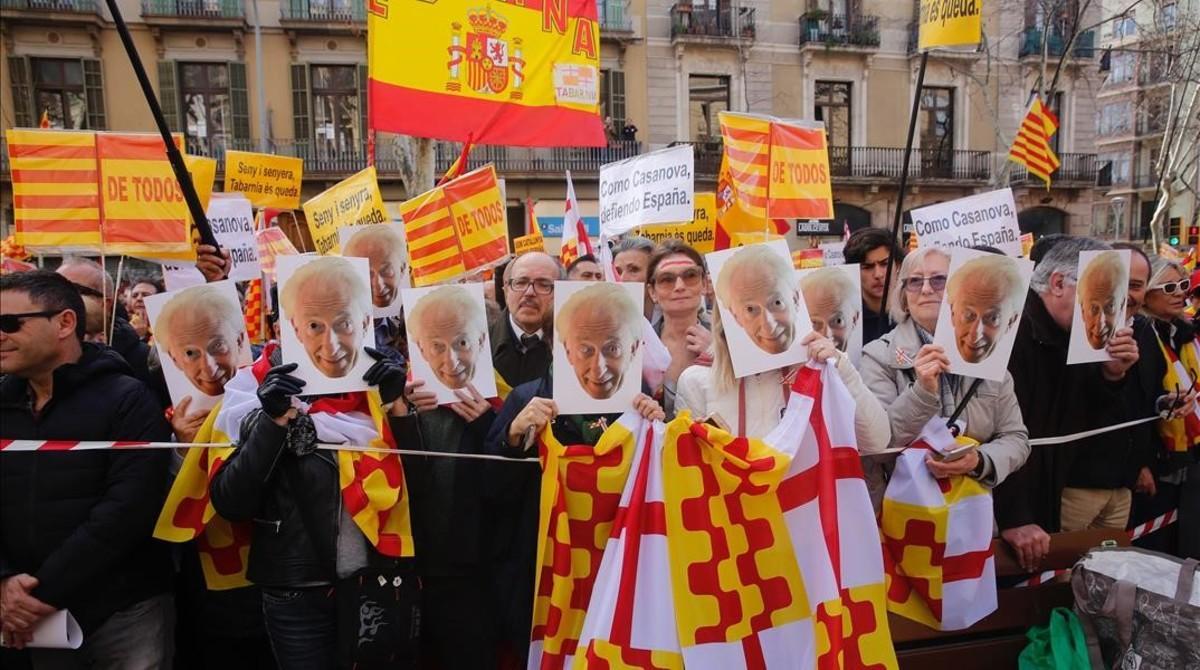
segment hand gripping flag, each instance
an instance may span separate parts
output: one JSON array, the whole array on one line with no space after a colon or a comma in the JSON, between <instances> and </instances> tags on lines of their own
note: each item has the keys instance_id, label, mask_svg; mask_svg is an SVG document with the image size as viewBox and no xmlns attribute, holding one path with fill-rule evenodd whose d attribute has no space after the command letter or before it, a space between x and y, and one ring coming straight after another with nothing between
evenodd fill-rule
<instances>
[{"instance_id":1,"label":"hand gripping flag","mask_svg":"<svg viewBox=\"0 0 1200 670\"><path fill-rule=\"evenodd\" d=\"M217 515L209 497L209 482L235 448L191 448L173 485L157 523L153 536L173 543L197 539L207 585L213 591L247 585L245 571L250 542L249 527L228 522ZM343 504L359 529L377 550L388 557L414 556L408 491L399 454L336 451ZM363 446L396 449L377 390L321 397L308 408L320 441L330 443L349 442ZM241 419L259 405L255 391L271 366L269 358L276 345L271 342L253 365L239 371L226 385L223 401L212 411L197 436L197 443L217 444L238 443Z\"/></svg>"},{"instance_id":2,"label":"hand gripping flag","mask_svg":"<svg viewBox=\"0 0 1200 670\"><path fill-rule=\"evenodd\" d=\"M613 470L603 480L603 491L622 490L617 500L588 505L601 486L588 469L572 474L560 463L544 471L541 575L571 575L539 583L538 602L570 603L569 615L536 606L531 667L651 668L896 668L885 612L883 567L870 503L853 440L853 403L839 378L827 368L802 370L780 427L765 439L738 438L683 415L650 431L629 429L638 420L630 413L600 439ZM555 656L549 655L551 629L568 639ZM620 458L611 455L617 443L631 456ZM581 614L584 620L575 642L572 633ZM554 502L576 499L575 505Z\"/></svg>"},{"instance_id":3,"label":"hand gripping flag","mask_svg":"<svg viewBox=\"0 0 1200 670\"><path fill-rule=\"evenodd\" d=\"M1040 97L1035 95L1018 131L1009 155L1010 160L1025 166L1028 172L1043 180L1048 190L1051 183L1051 175L1061 164L1050 143L1050 139L1058 128L1058 120L1055 114L1041 102Z\"/></svg>"},{"instance_id":4,"label":"hand gripping flag","mask_svg":"<svg viewBox=\"0 0 1200 670\"><path fill-rule=\"evenodd\" d=\"M1160 351L1167 364L1162 382L1163 392L1167 394L1182 392L1188 392L1200 378L1200 344L1194 339L1185 343L1178 354L1159 337L1155 332ZM1182 463L1195 447L1200 444L1200 407L1179 418L1158 420L1158 430L1168 459Z\"/></svg>"},{"instance_id":5,"label":"hand gripping flag","mask_svg":"<svg viewBox=\"0 0 1200 670\"><path fill-rule=\"evenodd\" d=\"M569 170L566 174L567 182L567 195L564 207L560 252L560 260L564 269L583 254L594 255L594 251L584 223L581 217L578 202Z\"/></svg>"},{"instance_id":6,"label":"hand gripping flag","mask_svg":"<svg viewBox=\"0 0 1200 670\"><path fill-rule=\"evenodd\" d=\"M437 2L402 2L398 0L368 0L369 125L376 130L455 141L524 146L604 146L605 136L599 113L599 29L596 3L591 0L539 0L535 2L478 3L471 0L441 0Z\"/></svg>"},{"instance_id":7,"label":"hand gripping flag","mask_svg":"<svg viewBox=\"0 0 1200 670\"><path fill-rule=\"evenodd\" d=\"M974 440L953 438L942 417L934 417L924 428L916 441L898 457L894 473L886 489L880 522L887 563L889 610L937 630L961 630L969 627L998 608L992 545L993 507L990 492L976 480L963 476L935 480L924 462L931 449L939 453Z\"/></svg>"}]
</instances>

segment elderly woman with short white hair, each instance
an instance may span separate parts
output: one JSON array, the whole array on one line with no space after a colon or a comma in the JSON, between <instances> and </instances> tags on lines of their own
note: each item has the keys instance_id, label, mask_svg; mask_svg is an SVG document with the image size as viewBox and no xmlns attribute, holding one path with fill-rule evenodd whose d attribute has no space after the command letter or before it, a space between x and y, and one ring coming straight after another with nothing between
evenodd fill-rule
<instances>
[{"instance_id":1,"label":"elderly woman with short white hair","mask_svg":"<svg viewBox=\"0 0 1200 670\"><path fill-rule=\"evenodd\" d=\"M973 380L948 373L949 360L942 346L932 343L948 278L950 259L946 250L928 246L909 254L904 260L888 301L889 312L896 328L865 347L860 371L866 384L887 410L893 447L906 447L914 441L933 417L950 417L963 402ZM1005 372L1003 381L982 381L962 414L961 434L978 442L980 447L949 463L928 457L925 463L936 478L965 474L992 488L1023 464L1029 453L1028 435L1013 389L1011 374ZM882 494L882 481L872 481L872 497L878 502Z\"/></svg>"}]
</instances>

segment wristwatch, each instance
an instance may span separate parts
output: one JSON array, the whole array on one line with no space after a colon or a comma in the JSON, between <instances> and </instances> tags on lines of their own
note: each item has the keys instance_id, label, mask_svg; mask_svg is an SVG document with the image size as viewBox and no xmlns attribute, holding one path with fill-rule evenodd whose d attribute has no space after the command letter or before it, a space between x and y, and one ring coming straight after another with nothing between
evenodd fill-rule
<instances>
[{"instance_id":1,"label":"wristwatch","mask_svg":"<svg viewBox=\"0 0 1200 670\"><path fill-rule=\"evenodd\" d=\"M986 463L985 456L981 451L977 451L977 465L967 474L972 478L978 480L982 478L986 471Z\"/></svg>"}]
</instances>

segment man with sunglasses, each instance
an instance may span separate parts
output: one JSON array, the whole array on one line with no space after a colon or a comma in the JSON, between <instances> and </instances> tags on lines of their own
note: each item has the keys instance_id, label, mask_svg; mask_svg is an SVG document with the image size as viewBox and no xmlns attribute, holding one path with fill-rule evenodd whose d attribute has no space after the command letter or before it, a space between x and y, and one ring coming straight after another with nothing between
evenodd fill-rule
<instances>
[{"instance_id":1,"label":"man with sunglasses","mask_svg":"<svg viewBox=\"0 0 1200 670\"><path fill-rule=\"evenodd\" d=\"M30 652L34 667L165 667L170 664L174 613L170 592L171 566L166 547L150 538L166 493L168 453L160 450L92 450L4 454L0 463L0 622L7 645L23 647L40 621L56 610L67 609L83 628L84 645L76 651L35 649ZM41 270L0 277L0 438L78 441L169 441L171 432L150 390L131 375L128 364L110 349L84 341L84 305L73 284L60 274Z\"/></svg>"}]
</instances>

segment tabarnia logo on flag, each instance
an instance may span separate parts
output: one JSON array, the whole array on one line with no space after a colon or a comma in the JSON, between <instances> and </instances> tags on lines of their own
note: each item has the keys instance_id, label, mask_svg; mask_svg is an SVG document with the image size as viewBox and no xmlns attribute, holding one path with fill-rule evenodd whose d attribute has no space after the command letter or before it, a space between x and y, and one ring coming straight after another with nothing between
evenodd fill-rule
<instances>
[{"instance_id":1,"label":"tabarnia logo on flag","mask_svg":"<svg viewBox=\"0 0 1200 670\"><path fill-rule=\"evenodd\" d=\"M511 70L512 90L509 94L510 99L522 98L523 69L525 64L522 53L523 40L519 37L512 38L510 56L510 41L503 37L509 26L507 18L488 8L472 8L467 14L467 22L471 25L464 43L462 34L463 24L453 21L450 45L447 49L452 59L447 64L449 78L446 84L447 91L461 91L462 61L466 61L467 86L474 92L486 94L501 94L509 87Z\"/></svg>"}]
</instances>

